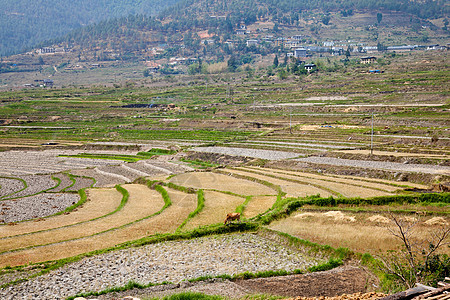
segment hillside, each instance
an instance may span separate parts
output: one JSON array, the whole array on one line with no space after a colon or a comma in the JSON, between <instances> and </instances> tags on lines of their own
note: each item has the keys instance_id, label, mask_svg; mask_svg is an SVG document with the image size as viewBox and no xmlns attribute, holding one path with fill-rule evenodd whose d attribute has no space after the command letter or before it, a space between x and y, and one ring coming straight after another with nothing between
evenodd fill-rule
<instances>
[{"instance_id":1,"label":"hillside","mask_svg":"<svg viewBox=\"0 0 450 300\"><path fill-rule=\"evenodd\" d=\"M103 20L74 30L62 37L56 37L40 44L30 52L5 58L0 63L0 84L4 87L34 85L44 77L52 78L60 85L99 82L117 82L118 74L127 79L137 80L146 77L156 78L176 74L215 74L231 71L241 71L245 68L252 74L252 68L267 68L267 75L283 74L271 67L275 57L288 73L301 75L296 65L286 66L292 63L310 62L322 57L327 59L326 64L336 69L335 59L338 64L352 56L354 63L359 62L358 56L366 56L370 53L384 52L388 47L409 45L407 50L447 50L450 40L448 28L448 4L439 2L375 1L356 3L344 1L339 5L334 2L316 1L293 1L290 8L280 1L279 6L268 0L223 2L211 0L204 0L198 2L182 1L153 16L135 14ZM307 48L306 53L301 58L294 53L298 47ZM294 56L296 60L290 60L289 56Z\"/></svg>"},{"instance_id":2,"label":"hillside","mask_svg":"<svg viewBox=\"0 0 450 300\"><path fill-rule=\"evenodd\" d=\"M66 0L54 1L36 0L37 1L23 0L0 0L0 5L2 9L0 16L0 39L2 42L0 45L0 56L8 55L19 52L35 45L40 42L62 36L74 29L106 19L134 14L139 14L152 15L157 13L168 6L174 4L177 0L170 0L166 1L158 0L124 0L126 1L114 0L109 1L103 0L80 0L70 1Z\"/></svg>"}]
</instances>

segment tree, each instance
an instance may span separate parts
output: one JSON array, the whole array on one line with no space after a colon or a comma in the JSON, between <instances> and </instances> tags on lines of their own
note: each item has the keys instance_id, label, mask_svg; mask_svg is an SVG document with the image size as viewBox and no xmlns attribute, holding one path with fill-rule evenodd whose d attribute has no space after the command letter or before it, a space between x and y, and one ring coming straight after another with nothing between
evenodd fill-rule
<instances>
[{"instance_id":1,"label":"tree","mask_svg":"<svg viewBox=\"0 0 450 300\"><path fill-rule=\"evenodd\" d=\"M273 31L276 32L280 31L279 28L278 23L275 23L274 28L273 26Z\"/></svg>"},{"instance_id":2,"label":"tree","mask_svg":"<svg viewBox=\"0 0 450 300\"><path fill-rule=\"evenodd\" d=\"M331 17L328 15L324 15L326 16L323 16L321 20L324 25L328 25L330 20L331 20Z\"/></svg>"},{"instance_id":3,"label":"tree","mask_svg":"<svg viewBox=\"0 0 450 300\"><path fill-rule=\"evenodd\" d=\"M377 13L377 19L378 25L382 20L382 13Z\"/></svg>"},{"instance_id":4,"label":"tree","mask_svg":"<svg viewBox=\"0 0 450 300\"><path fill-rule=\"evenodd\" d=\"M401 249L397 251L391 251L379 257L383 263L381 267L382 271L391 276L403 285L409 288L413 287L417 283L432 284L436 284L438 280L443 280L450 270L450 258L446 255L442 254L438 254L438 250L446 245L450 244L450 226L441 226L429 232L427 238L423 241L418 239L415 231L416 227L420 220L418 215L413 222L399 217L389 212L388 217L391 222L387 229L393 236L401 241Z\"/></svg>"},{"instance_id":5,"label":"tree","mask_svg":"<svg viewBox=\"0 0 450 300\"><path fill-rule=\"evenodd\" d=\"M379 42L377 44L377 50L381 52L384 51L388 50L387 49L387 47L383 44Z\"/></svg>"},{"instance_id":6,"label":"tree","mask_svg":"<svg viewBox=\"0 0 450 300\"><path fill-rule=\"evenodd\" d=\"M238 63L235 56L233 54L229 59L227 63L228 69L230 72L234 72L237 68L238 67Z\"/></svg>"},{"instance_id":7,"label":"tree","mask_svg":"<svg viewBox=\"0 0 450 300\"><path fill-rule=\"evenodd\" d=\"M278 67L279 63L278 57L276 54L273 62L273 65L276 67Z\"/></svg>"}]
</instances>

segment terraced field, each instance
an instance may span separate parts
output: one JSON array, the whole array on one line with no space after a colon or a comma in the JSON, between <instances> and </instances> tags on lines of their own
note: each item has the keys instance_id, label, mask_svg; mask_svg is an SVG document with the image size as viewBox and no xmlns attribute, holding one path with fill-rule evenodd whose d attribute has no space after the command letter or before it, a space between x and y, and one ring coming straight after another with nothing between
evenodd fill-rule
<instances>
[{"instance_id":1,"label":"terraced field","mask_svg":"<svg viewBox=\"0 0 450 300\"><path fill-rule=\"evenodd\" d=\"M244 218L252 218L265 213L276 205L278 196L284 198L318 195L322 197L337 196L366 198L370 197L394 195L406 185L423 188L421 185L395 182L346 176L337 176L253 167L239 167L219 170L215 172L197 172L181 173L171 177L165 182L194 190L204 189L204 207L193 218L185 219L197 208L197 198L196 194L166 188L172 205L162 210L165 206L162 195L142 184L122 184L123 192L113 188L91 188L86 191L87 201L74 210L64 214L36 220L21 222L14 226L0 226L0 266L20 265L25 263L59 259L109 247L157 233L172 233L186 220L182 230L191 230L198 227L223 222L225 214L241 207ZM47 190L66 191L88 188L98 181L91 177L82 177L83 172L79 170L76 176L61 173L55 174L52 178L59 178L59 185L48 175L21 176L21 180L31 183L20 191L22 181L18 179L2 178L3 182L12 184L12 188L5 189L2 209L11 197L11 191L16 190L17 200L30 194L43 197L56 194L46 193ZM300 214L272 224L271 228L300 236L306 232L312 234L305 223L313 217ZM117 176L109 176L116 180L123 176L124 181L133 172L128 168L109 166L110 173ZM352 226L354 217L350 216L341 220L345 223L334 227ZM108 176L103 173L85 169L85 174L101 176ZM325 227L321 235L332 232L331 228ZM336 234L336 244L341 240Z\"/></svg>"},{"instance_id":2,"label":"terraced field","mask_svg":"<svg viewBox=\"0 0 450 300\"><path fill-rule=\"evenodd\" d=\"M225 215L230 212L241 212L243 224L257 224L265 218L288 211L288 204L297 201L308 203L308 199L333 199L388 197L402 194L405 188L427 188L424 185L379 179L306 172L253 166L221 167L206 171L194 171L180 162L160 159L136 162L101 165L90 168L44 174L17 175L13 177L0 177L0 214L4 219L0 229L0 267L22 266L30 263L44 266L43 262L52 261L56 262L89 253L122 247L125 243L173 234L187 234L210 228L232 228L239 225L223 226ZM410 218L416 218L414 212L420 211L428 213L419 220L422 239L426 239L426 233L449 225L448 205L402 204L373 205L370 201L354 206L345 204L320 206L313 201L301 206L289 215L268 222L266 228L307 240L336 247L347 247L353 251L375 253L392 249L400 245L386 229L388 222L385 212L390 211L400 215L405 214ZM6 283L14 280L14 276L8 279L0 273L0 278ZM210 268L202 263L208 275ZM267 256L262 261L271 261ZM100 289L89 285L89 289Z\"/></svg>"}]
</instances>

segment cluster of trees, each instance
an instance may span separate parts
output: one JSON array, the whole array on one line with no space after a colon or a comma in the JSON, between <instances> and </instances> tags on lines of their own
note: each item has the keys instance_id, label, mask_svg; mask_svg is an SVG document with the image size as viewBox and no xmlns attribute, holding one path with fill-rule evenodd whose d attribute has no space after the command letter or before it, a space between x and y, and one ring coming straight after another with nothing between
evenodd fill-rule
<instances>
[{"instance_id":1,"label":"cluster of trees","mask_svg":"<svg viewBox=\"0 0 450 300\"><path fill-rule=\"evenodd\" d=\"M201 1L189 0L183 0L175 5L166 9L159 15L161 19L177 19L194 15L199 16L215 16L226 15L238 21L243 21L248 24L253 22L259 18L268 18L284 24L292 24L299 19L300 14L305 13L314 9L319 9L326 12L334 11L341 12L343 16L352 16L354 9L386 10L407 12L418 16L422 18L434 18L448 15L450 8L446 5L446 0L426 0L422 1L402 0L336 0L332 1L326 0L249 0L245 1L241 0L228 1L222 0L205 0Z\"/></svg>"},{"instance_id":2,"label":"cluster of trees","mask_svg":"<svg viewBox=\"0 0 450 300\"><path fill-rule=\"evenodd\" d=\"M143 14L117 18L103 21L98 24L84 27L71 33L64 38L52 42L78 43L85 47L105 46L105 42L110 36L117 40L117 36L122 42L112 42L111 47L123 51L133 51L145 49L149 43L180 42L184 37L184 42L188 49L196 52L202 48L199 38L185 33L194 29L199 30L207 30L211 33L221 36L223 40L229 39L237 28L243 23L250 24L261 18L270 19L280 24L293 24L301 18L308 18L311 7L317 8L327 11L340 11L343 16L352 16L354 9L374 9L378 10L386 9L410 12L425 16L436 16L444 12L447 8L439 9L439 4L442 0L420 2L405 0L387 0L383 1L375 0L358 1L354 0L333 1L317 0L295 0L291 1L283 0L252 0L248 1L240 0L229 1L221 0L205 0L201 1L183 0L162 11L156 18ZM323 24L329 24L330 18L329 14L324 14L321 19ZM377 19L380 23L383 15L378 12ZM150 37L148 31L152 32ZM246 49L237 49L241 51Z\"/></svg>"},{"instance_id":3,"label":"cluster of trees","mask_svg":"<svg viewBox=\"0 0 450 300\"><path fill-rule=\"evenodd\" d=\"M224 39L230 38L236 29L243 23L248 25L259 19L270 19L277 24L295 24L301 18L309 18L311 9L340 12L344 16L351 16L356 9L369 9L379 11L390 10L408 12L421 17L436 17L448 15L449 6L445 4L446 0L426 0L422 1L402 0L288 0L200 0L170 0L166 1L158 0L85 0L73 1L61 0L50 5L44 0L31 1L27 0L0 0L4 13L0 17L0 39L2 43L0 49L0 56L10 54L35 45L41 41L47 40L46 44L63 42L80 44L84 47L108 46L123 51L136 51L144 49L152 42L172 42L182 40L185 33L194 29L206 29L211 33L219 35ZM189 46L193 51L201 48L194 36L191 43L187 38ZM321 19L324 25L330 22L329 14L324 14ZM59 37L75 28L79 28L62 38ZM380 12L377 18L380 23L382 16ZM158 13L156 17L149 16Z\"/></svg>"},{"instance_id":4,"label":"cluster of trees","mask_svg":"<svg viewBox=\"0 0 450 300\"><path fill-rule=\"evenodd\" d=\"M2 9L0 16L0 40L2 41L0 45L0 55L3 56L13 54L35 46L41 42L63 36L72 30L83 26L87 24L94 24L100 21L130 14L139 14L152 15L156 14L165 8L177 2L177 0L148 0L144 1L134 0L79 0L75 1L63 0L56 1L34 0L0 0L0 5Z\"/></svg>"}]
</instances>

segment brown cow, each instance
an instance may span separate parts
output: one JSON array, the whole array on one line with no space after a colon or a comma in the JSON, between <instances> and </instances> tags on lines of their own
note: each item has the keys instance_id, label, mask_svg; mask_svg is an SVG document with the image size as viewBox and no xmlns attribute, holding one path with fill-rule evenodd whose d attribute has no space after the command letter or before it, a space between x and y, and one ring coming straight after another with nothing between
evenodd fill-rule
<instances>
[{"instance_id":1,"label":"brown cow","mask_svg":"<svg viewBox=\"0 0 450 300\"><path fill-rule=\"evenodd\" d=\"M232 220L236 220L240 222L240 213L228 213L224 222L225 226L228 222L234 221Z\"/></svg>"}]
</instances>

